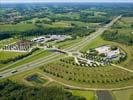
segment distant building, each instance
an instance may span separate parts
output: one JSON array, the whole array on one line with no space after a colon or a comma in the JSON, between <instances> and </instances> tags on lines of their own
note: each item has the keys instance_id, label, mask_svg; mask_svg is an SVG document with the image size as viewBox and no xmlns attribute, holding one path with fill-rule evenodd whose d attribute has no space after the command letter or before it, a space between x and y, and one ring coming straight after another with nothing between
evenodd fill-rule
<instances>
[{"instance_id":1,"label":"distant building","mask_svg":"<svg viewBox=\"0 0 133 100\"><path fill-rule=\"evenodd\" d=\"M32 42L27 40L21 40L17 42L16 41L16 46L21 50L27 50L31 48L32 46Z\"/></svg>"},{"instance_id":2,"label":"distant building","mask_svg":"<svg viewBox=\"0 0 133 100\"><path fill-rule=\"evenodd\" d=\"M98 51L99 54L105 54L107 58L111 58L111 59L115 58L121 53L119 48L118 48L115 50L111 50L111 47L107 45L103 46L102 46L95 49L97 51Z\"/></svg>"},{"instance_id":3,"label":"distant building","mask_svg":"<svg viewBox=\"0 0 133 100\"><path fill-rule=\"evenodd\" d=\"M32 42L27 40L21 40L17 42L12 44L6 45L3 49L3 50L8 51L16 51L17 53L17 51L21 52L25 52L29 51L32 47Z\"/></svg>"}]
</instances>

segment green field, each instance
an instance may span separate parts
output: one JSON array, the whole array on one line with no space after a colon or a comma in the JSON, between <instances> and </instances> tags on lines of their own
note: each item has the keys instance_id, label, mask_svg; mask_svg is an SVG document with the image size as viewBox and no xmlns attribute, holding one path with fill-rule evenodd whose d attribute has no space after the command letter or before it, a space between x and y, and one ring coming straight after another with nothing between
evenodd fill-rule
<instances>
[{"instance_id":1,"label":"green field","mask_svg":"<svg viewBox=\"0 0 133 100\"><path fill-rule=\"evenodd\" d=\"M12 58L14 58L23 54L24 54L26 53L13 52L0 51L0 60L6 60Z\"/></svg>"},{"instance_id":2,"label":"green field","mask_svg":"<svg viewBox=\"0 0 133 100\"><path fill-rule=\"evenodd\" d=\"M42 50L38 50L40 51L35 52L30 56L17 62L13 64L10 65L12 66L8 65L10 66L5 69L4 70L15 67L28 63L34 61L38 59L46 56L52 53L50 53L50 52ZM4 69L0 70L0 71L4 71L2 70Z\"/></svg>"},{"instance_id":3,"label":"green field","mask_svg":"<svg viewBox=\"0 0 133 100\"><path fill-rule=\"evenodd\" d=\"M15 31L20 32L21 32L25 31L38 29L38 27L34 24L20 23L13 25L12 24L8 24L0 25L0 31L5 32L3 31L15 32L13 31L17 32ZM45 28L48 27L48 28L61 27L70 27L72 26L68 24L70 23L60 22L54 22L56 23L49 24L45 24L41 25Z\"/></svg>"},{"instance_id":4,"label":"green field","mask_svg":"<svg viewBox=\"0 0 133 100\"><path fill-rule=\"evenodd\" d=\"M85 97L86 99L87 100L96 100L96 97L94 92L90 91L86 91L74 90L70 90L68 91L72 92L73 95L78 96Z\"/></svg>"},{"instance_id":5,"label":"green field","mask_svg":"<svg viewBox=\"0 0 133 100\"><path fill-rule=\"evenodd\" d=\"M0 61L4 61L9 59L13 59L24 54L25 54L27 53L22 53L14 52L4 51L0 51ZM5 63L7 64L1 63L0 64L0 68L2 68L7 65L11 63L13 62L11 62L9 63Z\"/></svg>"},{"instance_id":6,"label":"green field","mask_svg":"<svg viewBox=\"0 0 133 100\"><path fill-rule=\"evenodd\" d=\"M133 89L124 89L126 90L114 91L113 92L114 97L115 95L116 100L133 100Z\"/></svg>"},{"instance_id":7,"label":"green field","mask_svg":"<svg viewBox=\"0 0 133 100\"><path fill-rule=\"evenodd\" d=\"M83 40L81 39L85 39L83 38L76 38L78 39L71 40L60 42L55 44L56 46L57 47L61 49L64 49L74 45L74 44L79 42Z\"/></svg>"},{"instance_id":8,"label":"green field","mask_svg":"<svg viewBox=\"0 0 133 100\"><path fill-rule=\"evenodd\" d=\"M38 29L37 28L34 24L32 24L18 23L19 24L11 25L13 24L8 24L0 25L0 31L3 31L1 32L6 31L13 32L11 31L15 32L14 31L20 32L34 29Z\"/></svg>"}]
</instances>

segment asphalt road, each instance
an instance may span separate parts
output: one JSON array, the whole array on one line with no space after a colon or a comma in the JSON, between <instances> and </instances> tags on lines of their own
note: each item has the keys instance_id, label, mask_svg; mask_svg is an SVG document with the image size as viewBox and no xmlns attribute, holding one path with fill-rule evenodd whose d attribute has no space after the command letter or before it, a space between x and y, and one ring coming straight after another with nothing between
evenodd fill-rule
<instances>
[{"instance_id":1,"label":"asphalt road","mask_svg":"<svg viewBox=\"0 0 133 100\"><path fill-rule=\"evenodd\" d=\"M6 78L15 74L16 74L26 71L33 69L37 67L40 67L42 65L55 61L61 58L57 57L61 55L59 54L52 54L48 56L46 56L44 57L32 62L19 66L18 67L14 69L15 68L10 69L0 72L0 74L1 78L0 76L1 80L2 78ZM117 17L108 24L103 27L104 28L99 28L96 32L88 36L83 40L81 42L77 43L72 46L67 48L68 49L63 49L68 52L72 51L76 50L75 51L79 50L88 43L92 41L94 39L100 35L106 30L110 27L118 20L122 17L121 15ZM13 73L11 72L16 71Z\"/></svg>"}]
</instances>

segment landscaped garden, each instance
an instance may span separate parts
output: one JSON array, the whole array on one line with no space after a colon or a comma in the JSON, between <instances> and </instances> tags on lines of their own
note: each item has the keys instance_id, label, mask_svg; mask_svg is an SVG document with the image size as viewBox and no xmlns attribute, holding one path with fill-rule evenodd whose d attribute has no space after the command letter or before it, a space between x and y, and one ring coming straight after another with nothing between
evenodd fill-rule
<instances>
[{"instance_id":1,"label":"landscaped garden","mask_svg":"<svg viewBox=\"0 0 133 100\"><path fill-rule=\"evenodd\" d=\"M41 68L44 72L58 80L65 82L69 84L77 85L77 86L94 87L100 88L105 87L103 88L109 87L119 87L124 86L131 85L133 76L133 74L127 71L121 70L123 69L116 68L110 65L111 66L100 66L102 67L96 66L91 66L91 67L83 65L77 65L74 61L74 59L70 58L64 59L59 60L61 61L51 63L46 65L43 65L45 66ZM117 73L118 72L120 73Z\"/></svg>"},{"instance_id":2,"label":"landscaped garden","mask_svg":"<svg viewBox=\"0 0 133 100\"><path fill-rule=\"evenodd\" d=\"M86 52L85 52L80 56L78 57L79 63L83 64L84 63L85 65L92 66L92 65L95 66L93 65L98 66L103 66L110 65L112 63L116 63L116 64L121 62L125 60L126 58L126 53L120 48L116 46L112 45L102 45L104 46L100 46L96 48L91 48Z\"/></svg>"},{"instance_id":3,"label":"landscaped garden","mask_svg":"<svg viewBox=\"0 0 133 100\"><path fill-rule=\"evenodd\" d=\"M47 81L48 83L48 80L43 78L41 78L43 77L38 74L34 74L29 76L28 76L24 79L34 84L41 85L46 83Z\"/></svg>"}]
</instances>

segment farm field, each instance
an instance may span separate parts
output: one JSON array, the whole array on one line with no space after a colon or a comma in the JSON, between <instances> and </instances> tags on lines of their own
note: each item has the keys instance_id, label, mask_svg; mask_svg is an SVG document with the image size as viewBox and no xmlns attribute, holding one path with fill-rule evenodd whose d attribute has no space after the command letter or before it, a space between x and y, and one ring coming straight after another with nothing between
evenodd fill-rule
<instances>
[{"instance_id":1,"label":"farm field","mask_svg":"<svg viewBox=\"0 0 133 100\"><path fill-rule=\"evenodd\" d=\"M121 20L119 20L115 25L114 24L112 28L116 29L119 28L130 28L133 21L133 17L122 17Z\"/></svg>"},{"instance_id":2,"label":"farm field","mask_svg":"<svg viewBox=\"0 0 133 100\"><path fill-rule=\"evenodd\" d=\"M88 23L77 21L60 21L58 22L54 22L51 24L42 24L43 28L59 28L57 27L62 28L69 27L73 27L72 24L73 24L77 27L87 27L85 26L92 27L96 27L100 24L98 23ZM38 29L38 26L34 25L36 24L30 23L21 23L23 22L16 24L15 25L9 24L0 25L0 32L6 32L4 31L9 32L9 31L12 32L21 32L25 31Z\"/></svg>"},{"instance_id":3,"label":"farm field","mask_svg":"<svg viewBox=\"0 0 133 100\"><path fill-rule=\"evenodd\" d=\"M0 25L0 31L2 32L6 31L7 32L14 32L15 31L20 32L34 29L38 29L37 28L35 25L31 24L29 24L19 23L15 25L9 24Z\"/></svg>"}]
</instances>

